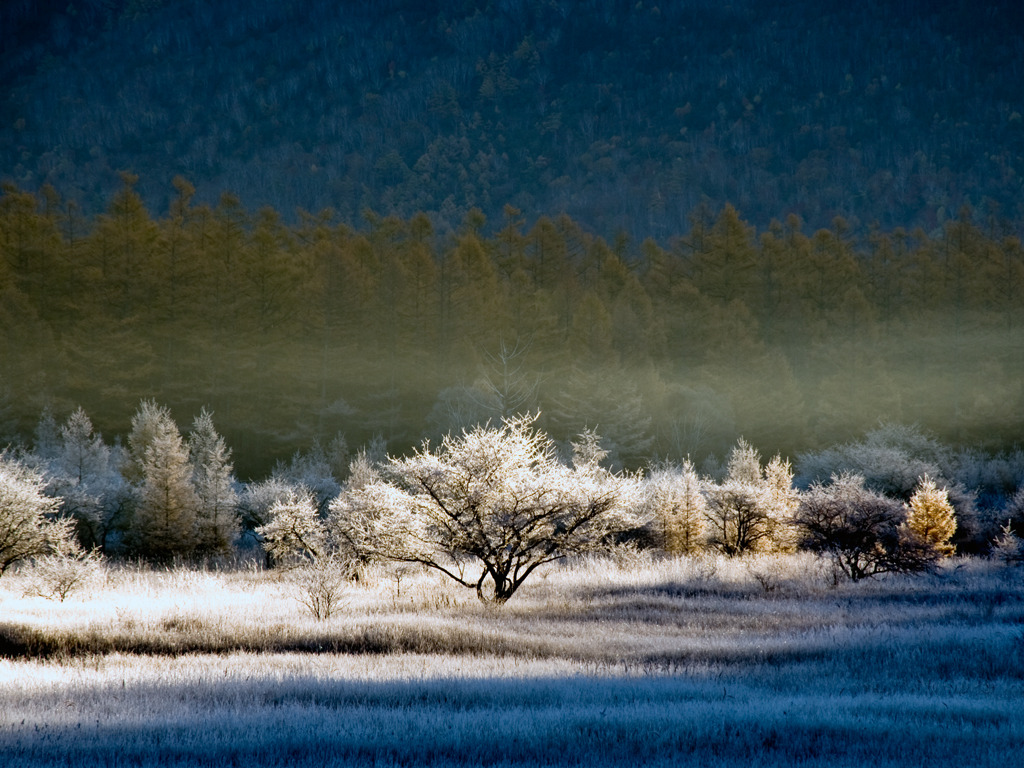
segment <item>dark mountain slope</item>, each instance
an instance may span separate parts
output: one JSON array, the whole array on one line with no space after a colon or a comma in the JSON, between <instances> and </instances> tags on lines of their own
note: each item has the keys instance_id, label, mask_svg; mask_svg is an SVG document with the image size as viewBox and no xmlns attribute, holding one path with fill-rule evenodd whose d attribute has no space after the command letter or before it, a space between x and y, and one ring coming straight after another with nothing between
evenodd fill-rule
<instances>
[{"instance_id":1,"label":"dark mountain slope","mask_svg":"<svg viewBox=\"0 0 1024 768\"><path fill-rule=\"evenodd\" d=\"M174 174L184 174L209 201L225 189L238 192L248 207L269 204L280 210L333 208L351 221L365 208L407 216L422 209L442 225L458 223L469 206L479 206L494 222L507 202L531 215L564 211L598 232L662 236L683 231L694 208L731 202L758 226L794 211L816 228L840 214L855 223L934 228L965 202L1022 221L1024 165L1024 27L1016 0L986 3L816 0L655 2L515 0L435 3L395 0L370 4L319 0L73 0L14 0L0 10L0 174L29 189L49 182L93 212L105 206L123 168L141 175L140 190L153 208L164 209Z\"/></svg>"}]
</instances>

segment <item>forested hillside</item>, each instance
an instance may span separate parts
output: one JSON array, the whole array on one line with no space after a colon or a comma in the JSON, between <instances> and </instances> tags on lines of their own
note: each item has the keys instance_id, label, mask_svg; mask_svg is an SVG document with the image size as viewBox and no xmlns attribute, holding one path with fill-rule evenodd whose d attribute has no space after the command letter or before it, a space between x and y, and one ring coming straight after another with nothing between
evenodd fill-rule
<instances>
[{"instance_id":1,"label":"forested hillside","mask_svg":"<svg viewBox=\"0 0 1024 768\"><path fill-rule=\"evenodd\" d=\"M136 178L127 174L103 213L89 218L50 188L38 196L8 185L0 198L0 426L7 437L27 436L47 405L60 420L81 404L106 435L123 434L141 398L157 398L186 424L207 405L232 445L242 477L259 476L275 458L343 433L352 447L380 435L393 451L461 426L539 407L544 428L562 442L593 426L605 439L614 461L636 466L655 456L722 455L741 433L768 453L797 451L851 438L886 421L917 423L951 443L1004 448L1019 442L1024 420L1024 252L1018 239L979 227L967 207L933 236L894 228L856 236L841 219L818 231L807 231L795 215L761 230L749 225L733 207L694 212L687 230L664 240L602 240L568 216L530 217L508 206L497 221L473 210L447 235L422 213L406 218L369 215L357 222L311 214L290 225L272 207L250 212L229 194L212 206L196 202L191 183L177 177L168 210L153 215L136 191Z\"/></svg>"},{"instance_id":2,"label":"forested hillside","mask_svg":"<svg viewBox=\"0 0 1024 768\"><path fill-rule=\"evenodd\" d=\"M441 231L455 228L474 205L496 223L506 203L533 217L566 213L588 230L610 238L617 230L663 239L688 230L688 215L703 203L715 211L730 202L761 229L793 212L814 230L841 214L857 231L900 226L934 232L966 203L991 220L1021 223L1024 173L1024 13L1018 0L813 0L690 0L677 2L512 0L341 2L325 0L13 0L0 5L0 175L31 191L48 182L91 215L104 209L123 169L140 175L139 192L152 210L166 210L170 180L180 173L196 185L199 201L215 204L222 191L234 191L249 211L270 204L291 224L296 210L334 209L342 221L357 222L364 208L409 219L424 211Z\"/></svg>"}]
</instances>

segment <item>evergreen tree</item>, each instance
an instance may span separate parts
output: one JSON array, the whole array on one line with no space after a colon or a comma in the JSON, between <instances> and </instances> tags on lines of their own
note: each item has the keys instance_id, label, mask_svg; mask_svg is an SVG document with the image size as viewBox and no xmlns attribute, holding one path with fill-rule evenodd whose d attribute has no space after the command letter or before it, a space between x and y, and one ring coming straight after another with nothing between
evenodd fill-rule
<instances>
[{"instance_id":1,"label":"evergreen tree","mask_svg":"<svg viewBox=\"0 0 1024 768\"><path fill-rule=\"evenodd\" d=\"M794 517L799 507L800 501L799 493L793 487L794 474L790 461L776 454L763 469L762 483L765 490L764 502L767 508L772 530L773 548L778 551L792 551L795 547L795 532L793 528Z\"/></svg>"},{"instance_id":2,"label":"evergreen tree","mask_svg":"<svg viewBox=\"0 0 1024 768\"><path fill-rule=\"evenodd\" d=\"M60 428L60 466L64 473L80 484L86 483L92 478L104 475L108 469L110 457L110 449L104 442L102 436L94 432L93 424L83 408L78 407L68 418L64 425Z\"/></svg>"},{"instance_id":3,"label":"evergreen tree","mask_svg":"<svg viewBox=\"0 0 1024 768\"><path fill-rule=\"evenodd\" d=\"M665 551L672 555L683 555L692 554L702 549L705 543L704 535L706 526L707 502L703 493L703 485L692 463L687 459L681 467L667 465L655 467L645 480L645 506L652 519L656 533Z\"/></svg>"},{"instance_id":4,"label":"evergreen tree","mask_svg":"<svg viewBox=\"0 0 1024 768\"><path fill-rule=\"evenodd\" d=\"M238 498L235 490L231 454L223 439L215 430L211 414L204 408L195 419L188 442L193 484L196 496L196 544L197 552L204 555L223 555L228 553L239 532L238 515Z\"/></svg>"},{"instance_id":5,"label":"evergreen tree","mask_svg":"<svg viewBox=\"0 0 1024 768\"><path fill-rule=\"evenodd\" d=\"M756 294L758 259L757 251L753 239L753 228L743 221L734 207L727 204L722 210L704 241L702 249L696 252L693 265L695 282L701 293L725 304L738 301L750 308L756 305Z\"/></svg>"},{"instance_id":6,"label":"evergreen tree","mask_svg":"<svg viewBox=\"0 0 1024 768\"><path fill-rule=\"evenodd\" d=\"M173 422L164 419L157 424L156 431L146 449L143 464L143 478L132 526L130 540L134 553L155 561L167 561L177 556L188 556L194 551L196 544L196 513L198 499L191 481L192 470L186 445Z\"/></svg>"},{"instance_id":7,"label":"evergreen tree","mask_svg":"<svg viewBox=\"0 0 1024 768\"><path fill-rule=\"evenodd\" d=\"M33 446L34 453L42 459L53 459L59 456L61 436L59 426L51 408L48 404L43 409L35 428Z\"/></svg>"},{"instance_id":8,"label":"evergreen tree","mask_svg":"<svg viewBox=\"0 0 1024 768\"><path fill-rule=\"evenodd\" d=\"M123 474L134 490L134 507L127 536L129 547L135 554L157 561L165 561L177 556L191 554L196 544L195 520L198 501L192 482L192 471L187 447L167 409L149 400L142 402L133 419Z\"/></svg>"},{"instance_id":9,"label":"evergreen tree","mask_svg":"<svg viewBox=\"0 0 1024 768\"><path fill-rule=\"evenodd\" d=\"M957 525L954 510L948 499L948 491L944 488L940 489L932 479L926 475L921 478L915 491L909 502L909 511L906 521L906 529L929 545L941 556L948 557L954 553L955 547L949 543L956 531Z\"/></svg>"},{"instance_id":10,"label":"evergreen tree","mask_svg":"<svg viewBox=\"0 0 1024 768\"><path fill-rule=\"evenodd\" d=\"M95 431L88 415L80 406L68 418L60 430L60 452L54 462L48 489L52 495L61 496L61 512L74 520L78 537L88 546L105 548L122 509L123 495L123 481L113 461L111 449Z\"/></svg>"},{"instance_id":11,"label":"evergreen tree","mask_svg":"<svg viewBox=\"0 0 1024 768\"><path fill-rule=\"evenodd\" d=\"M166 429L168 423L174 424L169 411L165 406L158 405L155 400L150 399L141 401L138 408L131 421L131 429L127 439L128 445L122 469L122 474L126 481L134 485L140 485L144 478L144 467L148 449L160 429Z\"/></svg>"}]
</instances>

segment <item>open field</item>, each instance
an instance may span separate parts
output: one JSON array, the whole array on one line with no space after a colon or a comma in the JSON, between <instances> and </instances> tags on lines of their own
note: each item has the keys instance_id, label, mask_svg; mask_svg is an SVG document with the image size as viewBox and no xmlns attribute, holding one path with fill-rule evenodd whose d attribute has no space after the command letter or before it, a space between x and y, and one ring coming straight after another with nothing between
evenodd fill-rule
<instances>
[{"instance_id":1,"label":"open field","mask_svg":"<svg viewBox=\"0 0 1024 768\"><path fill-rule=\"evenodd\" d=\"M588 561L539 573L503 609L485 607L468 592L417 572L398 580L383 571L346 590L344 608L328 621L316 622L299 606L293 581L276 573L113 570L98 589L58 603L24 595L18 573L0 582L0 766L217 766L638 764L864 766L940 765L1008 766L1021 756L1024 741L1024 574L978 561L954 561L938 575L832 586L813 559L794 556L777 560L664 560Z\"/></svg>"}]
</instances>

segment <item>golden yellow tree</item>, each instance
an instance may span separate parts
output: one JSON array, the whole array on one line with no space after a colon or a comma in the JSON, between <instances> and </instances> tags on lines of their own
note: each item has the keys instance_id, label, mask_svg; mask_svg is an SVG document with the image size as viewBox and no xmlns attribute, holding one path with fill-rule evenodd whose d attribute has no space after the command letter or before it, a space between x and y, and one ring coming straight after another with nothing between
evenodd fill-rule
<instances>
[{"instance_id":1,"label":"golden yellow tree","mask_svg":"<svg viewBox=\"0 0 1024 768\"><path fill-rule=\"evenodd\" d=\"M921 478L915 491L909 502L910 509L906 522L907 529L931 545L940 556L951 556L956 548L949 543L957 528L954 509L949 501L947 490L938 488L933 480L926 475Z\"/></svg>"},{"instance_id":2,"label":"golden yellow tree","mask_svg":"<svg viewBox=\"0 0 1024 768\"><path fill-rule=\"evenodd\" d=\"M672 555L692 554L702 549L705 543L707 503L703 493L703 485L692 463L687 459L681 467L665 465L657 467L650 472L644 484L646 512L651 515L655 528L660 536L665 551Z\"/></svg>"}]
</instances>

